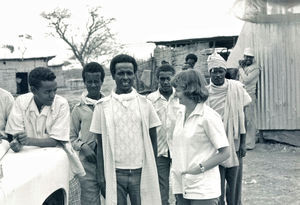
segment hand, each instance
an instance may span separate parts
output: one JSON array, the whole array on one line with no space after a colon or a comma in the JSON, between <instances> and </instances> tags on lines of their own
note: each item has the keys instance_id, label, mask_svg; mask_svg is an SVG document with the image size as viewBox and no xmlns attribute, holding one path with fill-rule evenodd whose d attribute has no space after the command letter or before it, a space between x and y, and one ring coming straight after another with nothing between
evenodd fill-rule
<instances>
[{"instance_id":1,"label":"hand","mask_svg":"<svg viewBox=\"0 0 300 205\"><path fill-rule=\"evenodd\" d=\"M189 169L182 172L181 174L183 175L188 174L192 175L196 175L201 173L200 167L199 166L195 166L195 167Z\"/></svg>"},{"instance_id":2,"label":"hand","mask_svg":"<svg viewBox=\"0 0 300 205\"><path fill-rule=\"evenodd\" d=\"M106 195L106 183L105 178L102 172L102 175L100 170L99 172L99 168L97 165L96 174L96 178L100 188L101 194L105 199Z\"/></svg>"},{"instance_id":3,"label":"hand","mask_svg":"<svg viewBox=\"0 0 300 205\"><path fill-rule=\"evenodd\" d=\"M14 140L10 142L10 148L15 152L19 152L21 150L22 146L15 138Z\"/></svg>"},{"instance_id":4,"label":"hand","mask_svg":"<svg viewBox=\"0 0 300 205\"><path fill-rule=\"evenodd\" d=\"M238 151L238 155L241 159L242 158L246 156L246 146L244 145L240 145L240 149Z\"/></svg>"},{"instance_id":5,"label":"hand","mask_svg":"<svg viewBox=\"0 0 300 205\"><path fill-rule=\"evenodd\" d=\"M245 61L243 60L239 60L239 63L240 67L244 68L245 66Z\"/></svg>"},{"instance_id":6,"label":"hand","mask_svg":"<svg viewBox=\"0 0 300 205\"><path fill-rule=\"evenodd\" d=\"M27 136L25 133L20 133L16 135L14 135L14 138L18 140L21 145L30 145L30 138L28 137Z\"/></svg>"},{"instance_id":7,"label":"hand","mask_svg":"<svg viewBox=\"0 0 300 205\"><path fill-rule=\"evenodd\" d=\"M104 181L103 180L100 184L100 188L101 194L105 199L106 197L106 182Z\"/></svg>"},{"instance_id":8,"label":"hand","mask_svg":"<svg viewBox=\"0 0 300 205\"><path fill-rule=\"evenodd\" d=\"M80 153L82 153L84 157L87 161L92 163L96 163L96 157L95 153L88 145L84 143L81 147L81 149Z\"/></svg>"}]
</instances>

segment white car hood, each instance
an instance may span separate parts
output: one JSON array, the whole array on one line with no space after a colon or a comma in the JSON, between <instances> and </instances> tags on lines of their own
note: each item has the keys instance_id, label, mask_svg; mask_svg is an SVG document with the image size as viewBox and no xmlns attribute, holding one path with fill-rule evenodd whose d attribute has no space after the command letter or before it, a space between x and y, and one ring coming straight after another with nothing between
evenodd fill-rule
<instances>
[{"instance_id":1,"label":"white car hood","mask_svg":"<svg viewBox=\"0 0 300 205\"><path fill-rule=\"evenodd\" d=\"M15 153L10 149L1 160L3 177L0 181L0 204L28 204L32 205L37 204L42 204L45 199L52 193L59 188L63 188L65 191L68 190L69 170L69 162L66 153L60 148L48 148L24 147L19 153Z\"/></svg>"}]
</instances>

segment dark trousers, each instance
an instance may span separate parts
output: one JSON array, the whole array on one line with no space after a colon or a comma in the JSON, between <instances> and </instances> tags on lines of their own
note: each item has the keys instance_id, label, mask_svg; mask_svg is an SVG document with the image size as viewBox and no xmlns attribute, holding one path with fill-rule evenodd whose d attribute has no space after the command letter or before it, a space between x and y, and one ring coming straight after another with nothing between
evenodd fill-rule
<instances>
[{"instance_id":1,"label":"dark trousers","mask_svg":"<svg viewBox=\"0 0 300 205\"><path fill-rule=\"evenodd\" d=\"M131 205L141 205L140 187L141 181L141 176L142 170L141 168L139 169L116 169L117 185L117 204L120 205L127 205L127 195L129 195Z\"/></svg>"},{"instance_id":2,"label":"dark trousers","mask_svg":"<svg viewBox=\"0 0 300 205\"><path fill-rule=\"evenodd\" d=\"M177 194L175 195L176 199L176 205L218 205L218 198L211 199L199 200L185 199L182 194Z\"/></svg>"},{"instance_id":3,"label":"dark trousers","mask_svg":"<svg viewBox=\"0 0 300 205\"><path fill-rule=\"evenodd\" d=\"M225 205L225 180L226 180L228 187L227 191L226 192L226 199L227 205L234 205L235 203L236 188L237 176L239 167L236 167L226 168L222 166L219 166L220 173L221 179L221 194L219 202L219 205Z\"/></svg>"},{"instance_id":4,"label":"dark trousers","mask_svg":"<svg viewBox=\"0 0 300 205\"><path fill-rule=\"evenodd\" d=\"M157 160L157 167L159 180L160 192L162 201L162 205L168 205L169 195L169 183L170 169L171 161L170 157L158 157Z\"/></svg>"},{"instance_id":5,"label":"dark trousers","mask_svg":"<svg viewBox=\"0 0 300 205\"><path fill-rule=\"evenodd\" d=\"M243 169L243 159L242 157L238 157L239 161L239 166L238 170L236 186L235 199L236 205L241 205L242 203L242 185Z\"/></svg>"}]
</instances>

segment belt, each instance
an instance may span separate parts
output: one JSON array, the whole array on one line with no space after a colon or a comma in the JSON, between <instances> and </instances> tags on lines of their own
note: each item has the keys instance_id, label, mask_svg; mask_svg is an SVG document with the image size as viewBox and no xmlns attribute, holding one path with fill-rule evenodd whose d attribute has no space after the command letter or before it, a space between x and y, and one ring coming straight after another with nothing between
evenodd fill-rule
<instances>
[{"instance_id":1,"label":"belt","mask_svg":"<svg viewBox=\"0 0 300 205\"><path fill-rule=\"evenodd\" d=\"M120 169L116 168L116 172L119 173L131 173L129 174L134 173L141 173L142 172L142 168L134 169Z\"/></svg>"}]
</instances>

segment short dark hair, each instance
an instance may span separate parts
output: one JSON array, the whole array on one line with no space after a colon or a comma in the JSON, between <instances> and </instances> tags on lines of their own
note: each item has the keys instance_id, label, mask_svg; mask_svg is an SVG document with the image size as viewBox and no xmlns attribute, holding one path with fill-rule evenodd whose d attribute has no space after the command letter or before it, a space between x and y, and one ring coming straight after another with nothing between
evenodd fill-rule
<instances>
[{"instance_id":1,"label":"short dark hair","mask_svg":"<svg viewBox=\"0 0 300 205\"><path fill-rule=\"evenodd\" d=\"M87 64L83 67L82 74L83 82L85 82L85 73L95 73L100 72L101 74L101 80L103 83L105 75L104 69L99 63L95 62L91 62Z\"/></svg>"},{"instance_id":2,"label":"short dark hair","mask_svg":"<svg viewBox=\"0 0 300 205\"><path fill-rule=\"evenodd\" d=\"M115 68L116 64L119 63L132 63L134 68L134 73L136 73L138 67L135 59L132 57L126 54L120 54L116 56L111 60L110 67L110 71L112 76L114 76L116 71Z\"/></svg>"},{"instance_id":3,"label":"short dark hair","mask_svg":"<svg viewBox=\"0 0 300 205\"><path fill-rule=\"evenodd\" d=\"M192 69L188 69L190 70L185 70L175 75L171 82L171 85L176 88L177 87L181 87L183 90L185 96L197 103L204 102L207 100L209 94L207 89L206 86L206 82L203 77L199 71Z\"/></svg>"},{"instance_id":4,"label":"short dark hair","mask_svg":"<svg viewBox=\"0 0 300 205\"><path fill-rule=\"evenodd\" d=\"M196 55L191 53L189 54L185 57L185 61L187 61L189 59L193 59L195 62L196 63L198 59Z\"/></svg>"},{"instance_id":5,"label":"short dark hair","mask_svg":"<svg viewBox=\"0 0 300 205\"><path fill-rule=\"evenodd\" d=\"M156 72L156 77L159 78L160 71L161 72L172 72L173 76L174 75L176 71L175 70L171 65L165 64L159 67L158 68Z\"/></svg>"},{"instance_id":6,"label":"short dark hair","mask_svg":"<svg viewBox=\"0 0 300 205\"><path fill-rule=\"evenodd\" d=\"M53 81L57 78L56 77L53 71L52 72L49 68L43 67L37 67L30 71L29 76L29 85L34 87L38 89L40 87L41 83L41 81Z\"/></svg>"}]
</instances>

